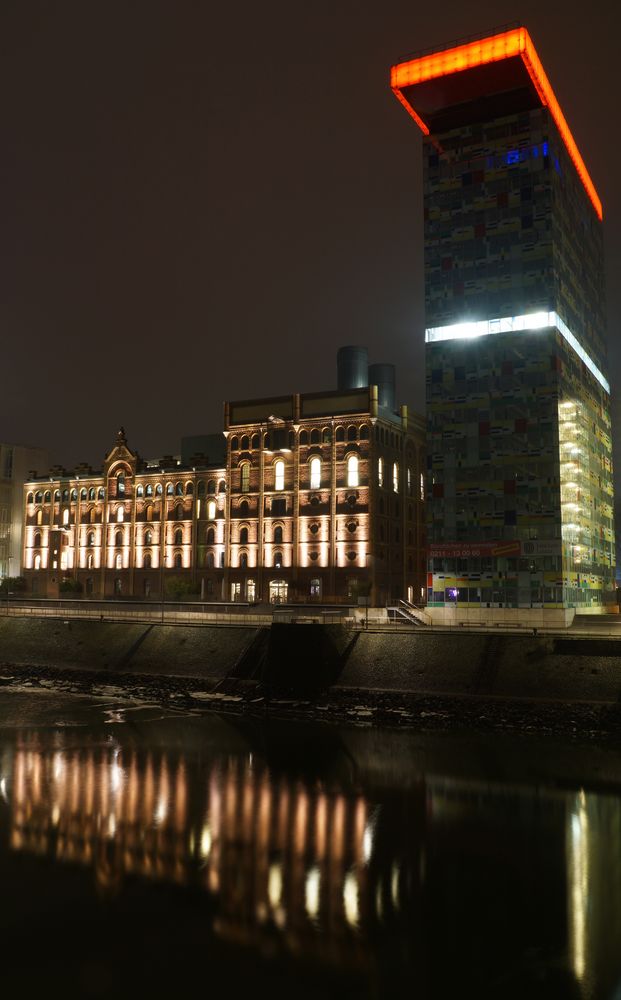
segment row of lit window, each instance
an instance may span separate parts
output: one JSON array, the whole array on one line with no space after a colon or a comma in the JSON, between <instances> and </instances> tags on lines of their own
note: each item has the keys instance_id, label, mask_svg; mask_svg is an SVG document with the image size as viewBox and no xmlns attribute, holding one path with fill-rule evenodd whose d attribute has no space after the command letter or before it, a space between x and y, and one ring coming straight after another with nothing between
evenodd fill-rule
<instances>
[{"instance_id":1,"label":"row of lit window","mask_svg":"<svg viewBox=\"0 0 621 1000\"><path fill-rule=\"evenodd\" d=\"M358 455L350 455L347 459L347 487L356 487L360 486L359 463ZM314 456L309 462L310 482L310 489L317 489L321 487L322 460ZM279 491L285 490L285 462L281 459L277 459L274 464L274 490ZM240 491L245 492L250 492L250 476L251 466L249 462L243 462L240 466L241 476Z\"/></svg>"}]
</instances>

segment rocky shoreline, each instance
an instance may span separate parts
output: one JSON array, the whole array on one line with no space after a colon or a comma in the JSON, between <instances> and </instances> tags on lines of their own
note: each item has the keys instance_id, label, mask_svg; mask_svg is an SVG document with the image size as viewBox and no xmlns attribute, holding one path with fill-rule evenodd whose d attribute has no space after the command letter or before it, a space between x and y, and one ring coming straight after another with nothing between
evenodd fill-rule
<instances>
[{"instance_id":1,"label":"rocky shoreline","mask_svg":"<svg viewBox=\"0 0 621 1000\"><path fill-rule=\"evenodd\" d=\"M258 680L228 679L213 684L195 677L74 670L44 666L17 667L6 664L0 667L0 686L5 690L52 691L61 694L88 696L123 703L154 703L171 710L198 712L213 711L222 714L248 714L259 717L284 718L387 728L408 728L424 731L467 731L473 733L507 732L621 744L621 704L616 702L586 702L524 698L483 697L476 695L444 694L348 687L330 687L310 698L284 693L268 693Z\"/></svg>"}]
</instances>

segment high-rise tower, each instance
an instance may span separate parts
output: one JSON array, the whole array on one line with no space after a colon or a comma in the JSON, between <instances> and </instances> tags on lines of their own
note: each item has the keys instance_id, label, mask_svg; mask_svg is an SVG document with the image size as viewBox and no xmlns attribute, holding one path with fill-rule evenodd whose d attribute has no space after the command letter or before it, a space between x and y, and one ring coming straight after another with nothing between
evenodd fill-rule
<instances>
[{"instance_id":1,"label":"high-rise tower","mask_svg":"<svg viewBox=\"0 0 621 1000\"><path fill-rule=\"evenodd\" d=\"M406 60L391 69L393 91L423 132L429 548L428 603L433 606L604 609L614 598L614 546L610 396L606 362L602 217L601 202L526 29L521 27Z\"/></svg>"}]
</instances>

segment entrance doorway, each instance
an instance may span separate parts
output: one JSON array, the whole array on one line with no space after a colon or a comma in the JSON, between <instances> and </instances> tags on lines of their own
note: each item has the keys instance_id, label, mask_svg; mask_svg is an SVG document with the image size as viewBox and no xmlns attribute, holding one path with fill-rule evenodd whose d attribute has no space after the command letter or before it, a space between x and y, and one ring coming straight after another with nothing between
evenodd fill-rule
<instances>
[{"instance_id":1,"label":"entrance doorway","mask_svg":"<svg viewBox=\"0 0 621 1000\"><path fill-rule=\"evenodd\" d=\"M269 584L269 599L271 604L279 604L287 601L288 589L288 585L286 581L282 580L272 580Z\"/></svg>"}]
</instances>

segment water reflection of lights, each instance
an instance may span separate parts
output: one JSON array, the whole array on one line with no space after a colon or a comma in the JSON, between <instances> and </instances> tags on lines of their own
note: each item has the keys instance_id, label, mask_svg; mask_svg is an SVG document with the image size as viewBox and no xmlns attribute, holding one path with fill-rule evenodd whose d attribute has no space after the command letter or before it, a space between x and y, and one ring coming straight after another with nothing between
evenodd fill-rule
<instances>
[{"instance_id":1,"label":"water reflection of lights","mask_svg":"<svg viewBox=\"0 0 621 1000\"><path fill-rule=\"evenodd\" d=\"M349 948L358 940L364 914L375 910L376 890L381 882L385 909L390 911L390 870L376 867L375 846L379 809L371 811L364 797L281 777L275 780L259 758L232 758L205 766L154 752L129 752L114 745L73 751L57 747L45 752L25 743L13 756L13 780L8 782L11 811L11 849L49 855L59 861L93 866L98 884L109 892L117 892L126 875L198 885L218 898L217 932L235 937L243 926L267 934L284 932L289 947L303 938L320 943L322 936L348 933Z\"/></svg>"},{"instance_id":2,"label":"water reflection of lights","mask_svg":"<svg viewBox=\"0 0 621 1000\"><path fill-rule=\"evenodd\" d=\"M272 907L277 908L280 904L282 896L283 883L281 866L277 864L272 864L269 869L268 882L268 896Z\"/></svg>"},{"instance_id":3,"label":"water reflection of lights","mask_svg":"<svg viewBox=\"0 0 621 1000\"><path fill-rule=\"evenodd\" d=\"M307 913L311 919L316 919L319 912L320 902L320 896L321 878L319 868L313 867L307 873L305 888L305 904Z\"/></svg>"},{"instance_id":4,"label":"water reflection of lights","mask_svg":"<svg viewBox=\"0 0 621 1000\"><path fill-rule=\"evenodd\" d=\"M589 823L584 790L581 790L570 816L568 872L569 881L570 921L570 948L572 964L576 978L580 981L584 978L586 962L585 960L589 898Z\"/></svg>"},{"instance_id":5,"label":"water reflection of lights","mask_svg":"<svg viewBox=\"0 0 621 1000\"><path fill-rule=\"evenodd\" d=\"M358 880L356 874L353 870L348 872L345 878L343 889L344 912L347 921L352 927L356 927L359 922Z\"/></svg>"},{"instance_id":6,"label":"water reflection of lights","mask_svg":"<svg viewBox=\"0 0 621 1000\"><path fill-rule=\"evenodd\" d=\"M212 844L212 838L209 826L206 824L202 829L200 845L200 853L205 859L209 856Z\"/></svg>"}]
</instances>

